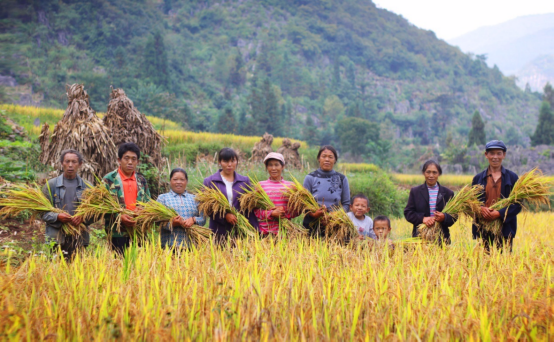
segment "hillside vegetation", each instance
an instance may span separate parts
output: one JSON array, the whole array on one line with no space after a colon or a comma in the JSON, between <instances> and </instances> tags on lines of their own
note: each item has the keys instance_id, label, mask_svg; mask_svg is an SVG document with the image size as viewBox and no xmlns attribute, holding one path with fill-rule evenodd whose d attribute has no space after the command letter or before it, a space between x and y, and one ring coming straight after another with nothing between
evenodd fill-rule
<instances>
[{"instance_id":1,"label":"hillside vegetation","mask_svg":"<svg viewBox=\"0 0 554 342\"><path fill-rule=\"evenodd\" d=\"M540 100L536 94L521 91L496 68L488 68L483 56L470 56L436 38L435 33L416 28L400 16L376 7L371 1L251 0L218 2L214 1L107 1L22 1L8 0L0 11L0 51L0 74L12 76L19 85L6 90L13 97L20 93L32 94L32 101L45 105L64 108L64 83L82 82L86 85L94 110L104 111L108 102L109 86L123 87L140 110L150 115L174 120L189 130L254 135L269 133L306 140L310 144L334 143L350 155L352 160L373 162L385 167L408 164L425 152L423 145L444 146L448 134L460 144L465 143L473 111L478 110L486 121L487 136L498 138L513 136L517 142L525 144L535 128Z\"/></svg>"}]
</instances>

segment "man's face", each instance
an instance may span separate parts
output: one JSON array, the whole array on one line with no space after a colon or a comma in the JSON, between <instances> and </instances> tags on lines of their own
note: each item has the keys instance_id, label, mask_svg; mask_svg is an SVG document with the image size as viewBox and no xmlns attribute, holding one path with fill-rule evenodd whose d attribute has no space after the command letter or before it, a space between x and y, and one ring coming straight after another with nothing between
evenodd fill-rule
<instances>
[{"instance_id":1,"label":"man's face","mask_svg":"<svg viewBox=\"0 0 554 342\"><path fill-rule=\"evenodd\" d=\"M380 220L378 221L374 221L373 229L379 241L380 240L386 240L391 230L391 228L386 220Z\"/></svg>"},{"instance_id":2,"label":"man's face","mask_svg":"<svg viewBox=\"0 0 554 342\"><path fill-rule=\"evenodd\" d=\"M79 160L78 156L76 154L68 153L64 156L64 158L62 162L62 167L63 173L65 178L70 179L71 179L75 178L82 164Z\"/></svg>"},{"instance_id":3,"label":"man's face","mask_svg":"<svg viewBox=\"0 0 554 342\"><path fill-rule=\"evenodd\" d=\"M127 151L122 157L123 158L118 159L120 166L125 173L129 174L134 173L138 165L139 161L136 153L131 151Z\"/></svg>"},{"instance_id":4,"label":"man's face","mask_svg":"<svg viewBox=\"0 0 554 342\"><path fill-rule=\"evenodd\" d=\"M503 150L499 149L492 149L485 152L485 156L489 162L489 165L494 168L497 168L501 166L506 154Z\"/></svg>"}]
</instances>

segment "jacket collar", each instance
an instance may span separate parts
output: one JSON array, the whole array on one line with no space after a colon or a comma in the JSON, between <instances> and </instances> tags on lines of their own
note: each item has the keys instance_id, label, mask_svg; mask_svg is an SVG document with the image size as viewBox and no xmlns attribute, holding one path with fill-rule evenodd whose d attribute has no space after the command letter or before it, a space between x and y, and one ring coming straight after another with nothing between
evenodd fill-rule
<instances>
[{"instance_id":1,"label":"jacket collar","mask_svg":"<svg viewBox=\"0 0 554 342\"><path fill-rule=\"evenodd\" d=\"M56 184L55 186L59 188L64 186L63 182L64 176L63 178L63 174L62 174L56 178ZM77 175L76 178L78 183L78 187L84 188L85 186L83 179Z\"/></svg>"},{"instance_id":2,"label":"jacket collar","mask_svg":"<svg viewBox=\"0 0 554 342\"><path fill-rule=\"evenodd\" d=\"M219 169L212 177L211 181L217 181L223 183L223 179L221 175L221 169ZM233 184L240 181L245 181L245 177L239 174L235 171L234 174L234 179Z\"/></svg>"}]
</instances>

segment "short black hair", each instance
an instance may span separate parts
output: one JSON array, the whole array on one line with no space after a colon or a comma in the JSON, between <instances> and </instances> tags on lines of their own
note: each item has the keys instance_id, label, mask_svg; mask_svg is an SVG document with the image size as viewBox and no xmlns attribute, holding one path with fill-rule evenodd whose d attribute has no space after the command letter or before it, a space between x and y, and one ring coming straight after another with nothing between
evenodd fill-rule
<instances>
[{"instance_id":1,"label":"short black hair","mask_svg":"<svg viewBox=\"0 0 554 342\"><path fill-rule=\"evenodd\" d=\"M63 163L64 159L67 154L74 154L77 156L79 164L81 164L82 163L84 159L81 153L78 151L74 149L65 149L67 150L63 150L60 155L60 163Z\"/></svg>"},{"instance_id":2,"label":"short black hair","mask_svg":"<svg viewBox=\"0 0 554 342\"><path fill-rule=\"evenodd\" d=\"M321 146L318 153L317 157L318 161L323 151L328 150L332 152L335 158L335 160L338 160L338 155L337 151L333 146L329 145L325 145Z\"/></svg>"},{"instance_id":3,"label":"short black hair","mask_svg":"<svg viewBox=\"0 0 554 342\"><path fill-rule=\"evenodd\" d=\"M422 169L422 173L424 173L430 165L435 165L439 173L439 175L442 175L442 169L438 162L437 162L433 160L427 160L423 165Z\"/></svg>"},{"instance_id":4,"label":"short black hair","mask_svg":"<svg viewBox=\"0 0 554 342\"><path fill-rule=\"evenodd\" d=\"M358 199L363 199L367 201L368 208L369 206L370 208L370 203L368 197L361 193L359 193L355 195L351 198L351 205L353 205L355 200Z\"/></svg>"},{"instance_id":5,"label":"short black hair","mask_svg":"<svg viewBox=\"0 0 554 342\"><path fill-rule=\"evenodd\" d=\"M225 161L230 161L234 159L238 161L237 162L239 161L238 155L235 150L231 148L225 147L219 151L218 158L218 162Z\"/></svg>"},{"instance_id":6,"label":"short black hair","mask_svg":"<svg viewBox=\"0 0 554 342\"><path fill-rule=\"evenodd\" d=\"M173 176L177 173L183 173L185 177L185 178L188 182L188 175L186 171L182 168L174 168L170 173L170 180L171 180Z\"/></svg>"},{"instance_id":7,"label":"short black hair","mask_svg":"<svg viewBox=\"0 0 554 342\"><path fill-rule=\"evenodd\" d=\"M121 159L126 152L132 152L136 154L138 159L140 159L140 155L141 153L140 148L134 143L130 142L128 143L123 143L119 145L118 154L118 158Z\"/></svg>"},{"instance_id":8,"label":"short black hair","mask_svg":"<svg viewBox=\"0 0 554 342\"><path fill-rule=\"evenodd\" d=\"M380 216L375 217L373 220L374 223L378 221L386 221L388 224L389 228L391 228L391 224L390 220L387 216L383 215L378 215Z\"/></svg>"}]
</instances>

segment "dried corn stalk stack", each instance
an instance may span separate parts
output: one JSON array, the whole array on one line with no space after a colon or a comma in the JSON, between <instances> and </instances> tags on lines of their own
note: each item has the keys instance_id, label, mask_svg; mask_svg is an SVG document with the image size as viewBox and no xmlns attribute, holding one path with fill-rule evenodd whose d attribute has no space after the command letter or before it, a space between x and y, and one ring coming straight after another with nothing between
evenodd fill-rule
<instances>
[{"instance_id":1,"label":"dried corn stalk stack","mask_svg":"<svg viewBox=\"0 0 554 342\"><path fill-rule=\"evenodd\" d=\"M104 118L104 123L113 133L112 137L116 146L122 143L128 142L132 142L138 145L143 153L147 154L150 158L149 162L159 168L163 167L163 160L161 153L164 141L163 137L157 132L146 116L138 111L131 100L127 97L123 89L112 89L106 115Z\"/></svg>"},{"instance_id":2,"label":"dried corn stalk stack","mask_svg":"<svg viewBox=\"0 0 554 342\"><path fill-rule=\"evenodd\" d=\"M75 149L81 152L85 159L80 171L81 177L93 183L95 179L95 174L101 176L115 169L117 160L116 149L111 136L111 132L96 115L89 104L89 97L82 84L74 84L66 87L68 99L68 106L62 118L55 126L49 142L47 143L49 132L48 126L43 127L41 134L41 147L46 147L41 152L40 160L58 169L60 153L66 149Z\"/></svg>"},{"instance_id":3,"label":"dried corn stalk stack","mask_svg":"<svg viewBox=\"0 0 554 342\"><path fill-rule=\"evenodd\" d=\"M48 123L45 123L42 128L41 133L39 137L39 141L42 153L41 152L40 158L40 162L44 164L48 163L47 157L48 159L48 153L50 141L50 129Z\"/></svg>"}]
</instances>

